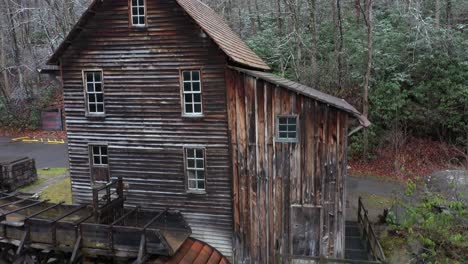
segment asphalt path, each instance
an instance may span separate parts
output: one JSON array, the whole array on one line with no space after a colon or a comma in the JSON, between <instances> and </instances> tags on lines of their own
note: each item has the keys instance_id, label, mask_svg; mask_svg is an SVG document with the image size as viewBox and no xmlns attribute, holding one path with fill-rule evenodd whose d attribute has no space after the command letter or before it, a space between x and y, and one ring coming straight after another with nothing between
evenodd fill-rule
<instances>
[{"instance_id":1,"label":"asphalt path","mask_svg":"<svg viewBox=\"0 0 468 264\"><path fill-rule=\"evenodd\" d=\"M0 157L27 157L35 159L36 163L36 167L39 169L44 168L58 168L56 167L69 168L67 145L65 144L50 144L36 143L14 142L13 143L12 138L4 137L0 137Z\"/></svg>"}]
</instances>

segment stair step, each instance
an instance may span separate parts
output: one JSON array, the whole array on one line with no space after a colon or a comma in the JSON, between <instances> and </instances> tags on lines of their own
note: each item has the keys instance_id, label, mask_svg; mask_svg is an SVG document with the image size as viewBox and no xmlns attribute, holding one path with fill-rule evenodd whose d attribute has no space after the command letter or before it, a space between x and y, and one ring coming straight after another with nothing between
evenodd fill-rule
<instances>
[{"instance_id":1,"label":"stair step","mask_svg":"<svg viewBox=\"0 0 468 264\"><path fill-rule=\"evenodd\" d=\"M359 236L361 235L360 230L358 227L346 227L345 231L345 235L346 237L351 236Z\"/></svg>"},{"instance_id":2,"label":"stair step","mask_svg":"<svg viewBox=\"0 0 468 264\"><path fill-rule=\"evenodd\" d=\"M366 250L365 244L363 242L360 238L361 237L346 237L345 240L346 246L346 250L350 249L353 250Z\"/></svg>"},{"instance_id":3,"label":"stair step","mask_svg":"<svg viewBox=\"0 0 468 264\"><path fill-rule=\"evenodd\" d=\"M370 260L369 256L367 252L368 251L362 250L354 250L346 249L345 252L345 257L346 259L355 260Z\"/></svg>"}]
</instances>

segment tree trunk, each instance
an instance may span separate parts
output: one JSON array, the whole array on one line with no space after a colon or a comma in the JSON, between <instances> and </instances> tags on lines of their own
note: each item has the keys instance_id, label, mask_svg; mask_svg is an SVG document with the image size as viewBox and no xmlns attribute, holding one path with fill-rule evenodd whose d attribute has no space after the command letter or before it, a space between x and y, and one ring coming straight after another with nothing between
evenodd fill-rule
<instances>
[{"instance_id":1,"label":"tree trunk","mask_svg":"<svg viewBox=\"0 0 468 264\"><path fill-rule=\"evenodd\" d=\"M440 28L440 0L435 0L435 26L438 28Z\"/></svg>"},{"instance_id":2,"label":"tree trunk","mask_svg":"<svg viewBox=\"0 0 468 264\"><path fill-rule=\"evenodd\" d=\"M248 0L248 9L250 21L250 32L252 36L256 35L255 20L254 15L252 9L251 2L252 1Z\"/></svg>"},{"instance_id":3,"label":"tree trunk","mask_svg":"<svg viewBox=\"0 0 468 264\"><path fill-rule=\"evenodd\" d=\"M311 63L310 68L311 81L312 87L316 89L318 88L319 76L318 72L317 55L317 27L316 23L317 23L316 15L317 13L316 0L309 0L309 8L310 18L309 27L311 32L311 36L310 63Z\"/></svg>"},{"instance_id":4,"label":"tree trunk","mask_svg":"<svg viewBox=\"0 0 468 264\"><path fill-rule=\"evenodd\" d=\"M341 94L343 87L343 31L342 27L341 8L341 0L333 0L332 3L333 14L334 28L334 34L335 54L337 61L337 77L336 84L337 94Z\"/></svg>"},{"instance_id":5,"label":"tree trunk","mask_svg":"<svg viewBox=\"0 0 468 264\"><path fill-rule=\"evenodd\" d=\"M361 9L360 5L360 3L361 5L360 0L355 0L355 8L356 24L359 25L360 23Z\"/></svg>"},{"instance_id":6,"label":"tree trunk","mask_svg":"<svg viewBox=\"0 0 468 264\"><path fill-rule=\"evenodd\" d=\"M366 0L366 7L367 29L367 70L365 76L364 82L363 103L363 115L367 118L369 114L369 94L371 74L372 69L373 49L373 15L372 8L373 0ZM369 143L368 134L368 130L364 130L364 144L363 153L364 159L368 159Z\"/></svg>"},{"instance_id":7,"label":"tree trunk","mask_svg":"<svg viewBox=\"0 0 468 264\"><path fill-rule=\"evenodd\" d=\"M21 67L22 66L21 61L21 50L19 46L17 35L17 32L15 22L13 15L13 11L10 6L10 0L4 0L5 8L6 6L7 19L9 24L10 30L10 34L12 39L13 45L12 50L13 48L13 53L15 64L15 66L18 78L18 82L20 90L25 92L25 96L28 97L30 96L28 90L25 89L23 75Z\"/></svg>"},{"instance_id":8,"label":"tree trunk","mask_svg":"<svg viewBox=\"0 0 468 264\"><path fill-rule=\"evenodd\" d=\"M258 1L259 0L255 0L255 5L257 17L257 22L258 28L261 32L262 28L262 24L261 22L260 11Z\"/></svg>"},{"instance_id":9,"label":"tree trunk","mask_svg":"<svg viewBox=\"0 0 468 264\"><path fill-rule=\"evenodd\" d=\"M283 20L283 16L281 6L281 0L277 0L277 19L278 35L278 39L281 40L282 40L283 36L283 24L284 24ZM285 72L285 68L283 56L280 49L278 49L278 51L281 75L284 76Z\"/></svg>"},{"instance_id":10,"label":"tree trunk","mask_svg":"<svg viewBox=\"0 0 468 264\"><path fill-rule=\"evenodd\" d=\"M453 24L453 18L452 5L452 1L450 0L446 0L446 22L447 28L451 29Z\"/></svg>"}]
</instances>

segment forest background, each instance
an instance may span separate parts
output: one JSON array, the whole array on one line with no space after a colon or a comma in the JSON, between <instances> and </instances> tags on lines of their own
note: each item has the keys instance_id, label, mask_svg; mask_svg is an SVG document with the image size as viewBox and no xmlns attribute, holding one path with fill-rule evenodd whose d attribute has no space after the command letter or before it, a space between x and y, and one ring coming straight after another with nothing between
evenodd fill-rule
<instances>
[{"instance_id":1,"label":"forest background","mask_svg":"<svg viewBox=\"0 0 468 264\"><path fill-rule=\"evenodd\" d=\"M207 0L203 1L216 10L247 43L255 51L270 65L275 73L331 94L344 98L369 117L373 125L362 133L356 133L350 140L350 167L352 173L386 176L402 179L422 177L435 170L451 167L467 167L468 145L468 40L467 35L468 1L456 0ZM91 0L0 0L0 130L21 131L38 129L40 125L40 112L60 96L59 83L40 74L37 70L43 67L49 55L56 49L89 4Z\"/></svg>"}]
</instances>

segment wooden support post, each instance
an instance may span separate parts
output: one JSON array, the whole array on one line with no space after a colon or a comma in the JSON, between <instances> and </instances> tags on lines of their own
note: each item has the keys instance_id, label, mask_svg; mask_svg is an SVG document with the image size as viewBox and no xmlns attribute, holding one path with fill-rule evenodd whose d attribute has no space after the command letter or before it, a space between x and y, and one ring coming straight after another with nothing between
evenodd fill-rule
<instances>
[{"instance_id":1,"label":"wooden support post","mask_svg":"<svg viewBox=\"0 0 468 264\"><path fill-rule=\"evenodd\" d=\"M143 233L141 236L140 244L139 249L137 260L133 263L136 264L142 264L144 261L146 257L146 235L144 230Z\"/></svg>"},{"instance_id":2,"label":"wooden support post","mask_svg":"<svg viewBox=\"0 0 468 264\"><path fill-rule=\"evenodd\" d=\"M29 228L27 228L24 233L22 237L21 241L17 249L16 254L17 257L21 256L22 253L24 249L27 242L27 240L29 240L30 231Z\"/></svg>"},{"instance_id":3,"label":"wooden support post","mask_svg":"<svg viewBox=\"0 0 468 264\"><path fill-rule=\"evenodd\" d=\"M79 252L81 248L82 241L82 237L80 233L75 243L71 258L70 259L70 264L72 264L77 263L77 262L79 258Z\"/></svg>"}]
</instances>

